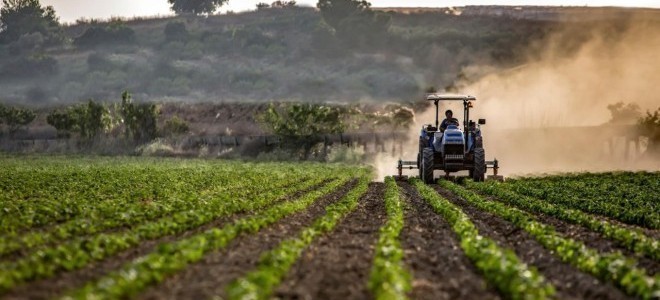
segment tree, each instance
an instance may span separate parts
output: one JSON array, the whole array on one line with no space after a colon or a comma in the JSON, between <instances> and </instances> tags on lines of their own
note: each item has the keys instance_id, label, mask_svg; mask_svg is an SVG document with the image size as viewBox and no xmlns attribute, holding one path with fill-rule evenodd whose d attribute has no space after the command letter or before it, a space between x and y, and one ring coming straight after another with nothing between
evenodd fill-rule
<instances>
[{"instance_id":1,"label":"tree","mask_svg":"<svg viewBox=\"0 0 660 300\"><path fill-rule=\"evenodd\" d=\"M178 14L192 14L196 15L205 14L211 14L215 12L218 8L225 4L229 0L167 0L171 6L171 10Z\"/></svg>"},{"instance_id":2,"label":"tree","mask_svg":"<svg viewBox=\"0 0 660 300\"><path fill-rule=\"evenodd\" d=\"M132 137L137 142L144 142L153 140L157 135L157 118L159 113L158 108L155 104L147 103L135 104L129 92L125 91L122 95L122 101L120 105L120 113L122 117L125 128L126 137Z\"/></svg>"},{"instance_id":3,"label":"tree","mask_svg":"<svg viewBox=\"0 0 660 300\"><path fill-rule=\"evenodd\" d=\"M63 110L56 110L50 113L47 117L47 123L58 130L58 136L65 137L69 137L71 132L78 132L81 138L90 140L96 137L110 127L110 114L108 109L102 104L90 100L85 104L76 105Z\"/></svg>"},{"instance_id":4,"label":"tree","mask_svg":"<svg viewBox=\"0 0 660 300\"><path fill-rule=\"evenodd\" d=\"M360 0L319 0L317 7L320 11L324 21L336 31L337 37L350 44L359 45L377 45L374 43L383 41L382 37L387 33L389 27L390 19L388 15L374 12L370 9L371 5L368 1Z\"/></svg>"},{"instance_id":5,"label":"tree","mask_svg":"<svg viewBox=\"0 0 660 300\"><path fill-rule=\"evenodd\" d=\"M336 29L340 26L343 21L352 16L358 15L365 12L370 9L371 5L368 1L344 0L319 0L317 7L320 11L325 22L329 25Z\"/></svg>"},{"instance_id":6,"label":"tree","mask_svg":"<svg viewBox=\"0 0 660 300\"><path fill-rule=\"evenodd\" d=\"M614 104L608 105L607 108L611 114L611 118L610 123L615 124L634 124L641 116L640 108L638 104L632 103L624 104L623 102L619 102Z\"/></svg>"},{"instance_id":7,"label":"tree","mask_svg":"<svg viewBox=\"0 0 660 300\"><path fill-rule=\"evenodd\" d=\"M660 107L655 112L651 113L650 111L646 113L646 116L642 117L638 120L638 126L640 133L648 138L648 142L647 153L655 155L660 155Z\"/></svg>"},{"instance_id":8,"label":"tree","mask_svg":"<svg viewBox=\"0 0 660 300\"><path fill-rule=\"evenodd\" d=\"M56 128L58 137L70 137L71 132L73 132L77 122L69 110L55 110L48 114L47 119L47 123L52 126Z\"/></svg>"},{"instance_id":9,"label":"tree","mask_svg":"<svg viewBox=\"0 0 660 300\"><path fill-rule=\"evenodd\" d=\"M271 5L272 8L287 8L294 7L298 4L297 3L296 1L278 1L280 0L273 2Z\"/></svg>"},{"instance_id":10,"label":"tree","mask_svg":"<svg viewBox=\"0 0 660 300\"><path fill-rule=\"evenodd\" d=\"M304 157L308 157L312 147L321 141L322 135L340 133L344 132L346 126L344 125L345 109L338 107L305 103L285 103L277 105L271 103L266 111L257 117L264 127L271 130L282 139L285 145L293 147L301 147L305 150Z\"/></svg>"},{"instance_id":11,"label":"tree","mask_svg":"<svg viewBox=\"0 0 660 300\"><path fill-rule=\"evenodd\" d=\"M6 124L8 127L10 135L14 135L20 128L29 124L36 118L36 114L32 110L14 107L0 109L2 123Z\"/></svg>"},{"instance_id":12,"label":"tree","mask_svg":"<svg viewBox=\"0 0 660 300\"><path fill-rule=\"evenodd\" d=\"M265 9L270 8L270 5L266 3L260 2L261 3L257 3L256 6L257 10L261 10Z\"/></svg>"},{"instance_id":13,"label":"tree","mask_svg":"<svg viewBox=\"0 0 660 300\"><path fill-rule=\"evenodd\" d=\"M3 6L0 10L0 43L10 43L18 40L24 35L39 33L43 36L50 42L60 41L60 31L58 19L52 6L43 7L38 0L2 0Z\"/></svg>"}]
</instances>

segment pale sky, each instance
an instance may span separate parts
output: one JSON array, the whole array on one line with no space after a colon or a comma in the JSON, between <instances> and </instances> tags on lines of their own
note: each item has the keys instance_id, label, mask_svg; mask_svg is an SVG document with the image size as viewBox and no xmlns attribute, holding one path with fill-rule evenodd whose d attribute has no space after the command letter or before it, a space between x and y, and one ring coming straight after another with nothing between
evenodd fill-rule
<instances>
[{"instance_id":1,"label":"pale sky","mask_svg":"<svg viewBox=\"0 0 660 300\"><path fill-rule=\"evenodd\" d=\"M73 22L81 17L106 19L115 16L127 17L140 16L171 15L167 0L45 0L41 0L42 5L53 5L62 22ZM440 7L474 5L523 5L604 6L647 7L660 8L660 0L540 0L536 1L528 0L414 0L410 1L394 0L371 0L373 7ZM271 0L230 0L222 11L232 10L236 12L255 9L256 3L261 2L271 3ZM298 5L315 6L318 0L298 0Z\"/></svg>"}]
</instances>

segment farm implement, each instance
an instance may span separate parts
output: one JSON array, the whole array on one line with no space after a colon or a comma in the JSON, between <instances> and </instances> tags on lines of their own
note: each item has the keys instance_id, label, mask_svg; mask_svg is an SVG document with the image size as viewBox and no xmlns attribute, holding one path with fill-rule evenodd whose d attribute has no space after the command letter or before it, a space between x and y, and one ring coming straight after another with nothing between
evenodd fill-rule
<instances>
[{"instance_id":1,"label":"farm implement","mask_svg":"<svg viewBox=\"0 0 660 300\"><path fill-rule=\"evenodd\" d=\"M480 119L476 122L470 120L470 111L476 98L472 96L460 95L442 95L433 93L426 95L426 100L433 101L435 108L435 124L427 124L423 126L419 136L419 149L416 161L409 161L399 160L397 165L398 173L397 179L404 179L403 169L418 169L420 179L428 184L435 182L434 171L440 170L445 172L445 178L449 178L451 172L468 171L469 177L475 181L480 182L486 179L491 180L504 181L503 176L498 175L499 165L497 159L486 161L482 135L480 126L487 124L485 119ZM464 110L463 119L463 129L459 128L459 121L453 117L453 113L447 115L447 119L440 124L439 116L440 102L447 101L462 101ZM486 175L488 167L493 170L493 175Z\"/></svg>"}]
</instances>

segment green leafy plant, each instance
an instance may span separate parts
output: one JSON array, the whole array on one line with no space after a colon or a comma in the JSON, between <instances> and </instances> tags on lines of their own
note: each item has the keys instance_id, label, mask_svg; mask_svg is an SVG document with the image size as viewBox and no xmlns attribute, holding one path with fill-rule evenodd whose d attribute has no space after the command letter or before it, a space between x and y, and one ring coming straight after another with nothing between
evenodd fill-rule
<instances>
[{"instance_id":1,"label":"green leafy plant","mask_svg":"<svg viewBox=\"0 0 660 300\"><path fill-rule=\"evenodd\" d=\"M494 214L508 221L527 232L546 248L554 252L561 260L570 264L581 270L605 281L609 281L620 287L629 295L645 299L655 298L660 291L660 276L651 277L642 269L638 268L635 260L623 256L620 252L608 253L601 253L588 247L581 242L566 238L555 231L553 227L536 221L532 215L518 209L510 207L495 201L488 201L479 195L464 188L449 182L441 181L440 185L458 195L478 208Z\"/></svg>"},{"instance_id":2,"label":"green leafy plant","mask_svg":"<svg viewBox=\"0 0 660 300\"><path fill-rule=\"evenodd\" d=\"M342 218L357 207L359 199L367 191L369 180L365 173L360 179L356 187L354 188L338 202L326 208L326 214L322 217L314 222L312 226L306 228L295 238L288 239L282 242L274 249L263 254L256 270L249 273L245 276L234 281L227 289L227 293L230 299L268 299L272 293L273 289L278 285L289 270L302 253L316 238L332 230Z\"/></svg>"},{"instance_id":3,"label":"green leafy plant","mask_svg":"<svg viewBox=\"0 0 660 300\"><path fill-rule=\"evenodd\" d=\"M566 208L544 201L530 197L524 196L511 191L509 186L505 184L491 183L475 183L470 181L465 184L468 188L494 196L506 203L531 212L546 214L565 221L583 226L617 242L630 250L642 255L658 260L660 260L660 242L646 235L640 231L627 228L595 217L578 210Z\"/></svg>"},{"instance_id":4,"label":"green leafy plant","mask_svg":"<svg viewBox=\"0 0 660 300\"><path fill-rule=\"evenodd\" d=\"M414 179L413 183L423 198L432 206L434 210L445 218L452 227L453 231L458 235L462 248L467 256L481 272L490 284L512 299L542 299L551 298L555 292L554 287L541 276L535 268L529 267L519 259L512 250L500 248L495 241L480 235L477 229L466 214L458 207L446 199L442 198L437 192L418 179Z\"/></svg>"},{"instance_id":5,"label":"green leafy plant","mask_svg":"<svg viewBox=\"0 0 660 300\"><path fill-rule=\"evenodd\" d=\"M386 190L385 195L385 202L388 219L387 223L381 228L380 234L376 248L376 252L369 280L369 288L377 299L406 299L406 293L412 289L411 276L404 266L402 261L404 254L399 241L399 235L404 225L403 204L400 198L400 191L392 176L385 179Z\"/></svg>"}]
</instances>

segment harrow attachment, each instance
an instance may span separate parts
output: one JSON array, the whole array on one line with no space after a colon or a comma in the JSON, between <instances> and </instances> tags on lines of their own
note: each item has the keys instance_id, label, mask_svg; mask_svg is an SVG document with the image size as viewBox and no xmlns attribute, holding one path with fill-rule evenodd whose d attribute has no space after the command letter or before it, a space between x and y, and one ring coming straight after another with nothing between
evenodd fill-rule
<instances>
[{"instance_id":1,"label":"harrow attachment","mask_svg":"<svg viewBox=\"0 0 660 300\"><path fill-rule=\"evenodd\" d=\"M397 166L398 174L393 177L397 180L404 181L410 177L407 175L403 175L403 170L406 169L408 170L419 169L417 161L409 161L399 160ZM492 161L486 161L486 165L487 169L493 169L493 175L487 175L485 180L492 180L502 182L504 182L504 176L498 174L499 168L499 162L496 158Z\"/></svg>"}]
</instances>

